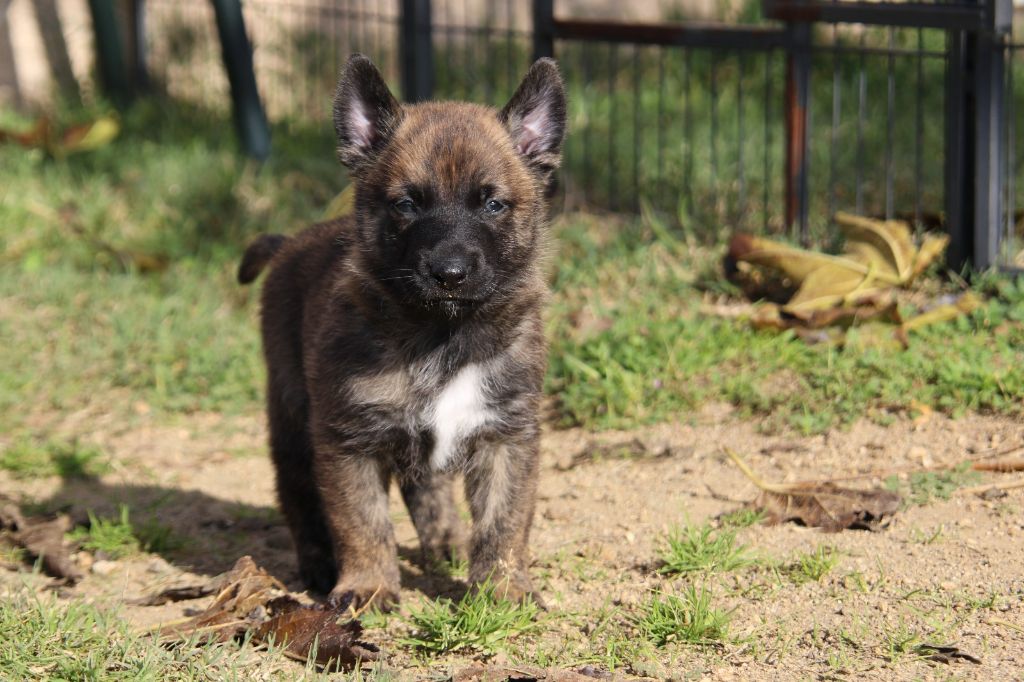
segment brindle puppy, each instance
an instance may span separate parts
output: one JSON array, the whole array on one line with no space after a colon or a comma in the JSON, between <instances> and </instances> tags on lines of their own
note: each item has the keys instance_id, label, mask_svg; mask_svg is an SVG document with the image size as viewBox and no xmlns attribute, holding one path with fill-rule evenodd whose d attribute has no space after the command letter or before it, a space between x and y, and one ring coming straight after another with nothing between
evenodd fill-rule
<instances>
[{"instance_id":1,"label":"brindle puppy","mask_svg":"<svg viewBox=\"0 0 1024 682\"><path fill-rule=\"evenodd\" d=\"M564 89L554 61L537 60L504 110L451 102L400 106L369 59L357 54L348 61L337 89L333 112L340 160L351 169L356 188L355 217L316 225L294 237L262 236L245 252L238 280L250 283L269 262L272 268L263 290L262 329L268 373L268 416L280 501L295 542L302 579L311 588L330 593L333 601L363 604L375 596L385 606L398 600L400 584L394 535L388 516L388 486L396 476L428 561L457 554L465 538L451 498L453 473L463 471L473 519L470 553L470 582L490 580L510 599L531 594L526 554L538 472L538 410L547 355L541 316L547 292L540 265L547 235L545 191L560 160L566 113Z\"/></svg>"}]
</instances>

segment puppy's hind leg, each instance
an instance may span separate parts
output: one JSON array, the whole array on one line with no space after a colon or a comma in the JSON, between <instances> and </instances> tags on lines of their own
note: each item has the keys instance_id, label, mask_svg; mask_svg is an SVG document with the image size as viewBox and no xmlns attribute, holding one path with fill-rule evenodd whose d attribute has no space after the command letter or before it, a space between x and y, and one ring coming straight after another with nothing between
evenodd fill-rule
<instances>
[{"instance_id":1,"label":"puppy's hind leg","mask_svg":"<svg viewBox=\"0 0 1024 682\"><path fill-rule=\"evenodd\" d=\"M451 560L464 559L466 555L466 534L464 526L458 516L453 494L454 475L430 472L419 478L401 484L401 492L419 537L423 560L426 568L430 569Z\"/></svg>"},{"instance_id":2,"label":"puppy's hind leg","mask_svg":"<svg viewBox=\"0 0 1024 682\"><path fill-rule=\"evenodd\" d=\"M313 479L313 447L308 432L304 406L297 410L284 404L282 393L272 386L268 393L271 449L276 472L277 491L282 511L288 524L295 547L301 580L308 589L327 594L335 584L337 572L331 538L325 521L320 495Z\"/></svg>"}]
</instances>

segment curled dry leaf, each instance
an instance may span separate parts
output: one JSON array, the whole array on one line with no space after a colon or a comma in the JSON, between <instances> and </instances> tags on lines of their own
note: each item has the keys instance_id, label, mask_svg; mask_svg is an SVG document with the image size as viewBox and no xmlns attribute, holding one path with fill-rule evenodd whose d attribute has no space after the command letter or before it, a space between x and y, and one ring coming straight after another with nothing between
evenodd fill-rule
<instances>
[{"instance_id":1,"label":"curled dry leaf","mask_svg":"<svg viewBox=\"0 0 1024 682\"><path fill-rule=\"evenodd\" d=\"M941 256L948 242L947 236L926 235L916 247L909 227L904 221L871 219L838 212L834 218L847 239L842 254L831 255L745 234L736 234L731 241L726 259L726 274L740 287L753 284L753 289L744 289L753 298L773 289L769 282L778 281L773 290L793 289L793 293L776 304L761 304L750 316L751 324L760 329L793 330L808 342L848 346L855 348L907 348L909 331L928 325L945 321L970 312L980 306L980 300L970 293L909 320L901 320L893 296L895 288L909 286L931 263ZM842 330L859 327L864 332L848 334Z\"/></svg>"},{"instance_id":2,"label":"curled dry leaf","mask_svg":"<svg viewBox=\"0 0 1024 682\"><path fill-rule=\"evenodd\" d=\"M841 487L828 481L789 484L767 483L760 479L741 458L730 450L725 450L729 456L743 472L761 491L759 495L749 506L765 513L765 523L776 524L792 521L811 527L817 527L828 532L835 532L846 529L878 530L886 525L900 508L903 499L894 492L877 488L864 490Z\"/></svg>"},{"instance_id":3,"label":"curled dry leaf","mask_svg":"<svg viewBox=\"0 0 1024 682\"><path fill-rule=\"evenodd\" d=\"M71 559L69 550L64 540L65 533L73 526L68 516L62 514L52 518L32 517L24 517L16 505L6 500L0 500L0 537L5 537L16 546L25 550L31 559L41 559L43 571L48 575L72 583L79 580L84 576Z\"/></svg>"},{"instance_id":4,"label":"curled dry leaf","mask_svg":"<svg viewBox=\"0 0 1024 682\"><path fill-rule=\"evenodd\" d=\"M28 148L41 148L54 157L58 158L74 153L95 150L112 142L120 132L120 124L117 118L110 116L104 116L91 121L67 127L62 130L56 130L47 117L39 117L29 131L16 131L0 129L0 142L11 141Z\"/></svg>"},{"instance_id":5,"label":"curled dry leaf","mask_svg":"<svg viewBox=\"0 0 1024 682\"><path fill-rule=\"evenodd\" d=\"M263 642L271 639L278 643L284 642L286 655L306 662L312 654L318 664L335 668L350 668L358 665L360 661L373 661L379 657L379 650L375 645L357 640L363 630L358 620L351 618L351 612L341 608L325 608L320 605L304 606L294 601L274 609L278 613L255 630L254 640Z\"/></svg>"},{"instance_id":6,"label":"curled dry leaf","mask_svg":"<svg viewBox=\"0 0 1024 682\"><path fill-rule=\"evenodd\" d=\"M273 642L284 647L285 655L305 661L314 656L318 664L335 668L350 668L362 661L376 660L380 655L377 646L357 640L363 631L360 623L345 609L303 604L288 592L283 584L256 564L248 555L238 560L231 570L200 586L172 588L140 601L145 604L160 604L192 594L202 596L217 593L213 603L201 613L193 617L166 624L156 631L157 636L168 639L185 639L198 634L209 640L224 642L240 638L250 631L255 643Z\"/></svg>"}]
</instances>

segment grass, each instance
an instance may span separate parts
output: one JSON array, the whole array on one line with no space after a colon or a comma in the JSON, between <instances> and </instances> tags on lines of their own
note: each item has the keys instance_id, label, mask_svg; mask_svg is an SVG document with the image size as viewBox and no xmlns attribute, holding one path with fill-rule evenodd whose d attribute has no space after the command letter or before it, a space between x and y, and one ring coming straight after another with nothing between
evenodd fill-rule
<instances>
[{"instance_id":1,"label":"grass","mask_svg":"<svg viewBox=\"0 0 1024 682\"><path fill-rule=\"evenodd\" d=\"M680 594L655 594L643 606L639 615L635 617L635 625L641 636L656 646L662 647L674 643L696 645L719 644L727 639L729 615L711 607L711 593L702 586L699 590L691 584Z\"/></svg>"},{"instance_id":2,"label":"grass","mask_svg":"<svg viewBox=\"0 0 1024 682\"><path fill-rule=\"evenodd\" d=\"M748 508L741 508L725 514L719 517L719 522L722 527L727 528L746 528L760 523L766 516L763 510Z\"/></svg>"},{"instance_id":3,"label":"grass","mask_svg":"<svg viewBox=\"0 0 1024 682\"><path fill-rule=\"evenodd\" d=\"M718 255L680 238L651 218L632 233L627 227L612 236L593 223L567 226L560 235L562 266L555 275L556 294L551 325L552 357L547 389L559 399L563 423L602 428L623 428L685 416L709 400L735 404L741 416L763 416L768 429L791 428L804 433L816 433L866 417L882 422L911 409L915 401L954 415L970 410L1021 415L1020 395L1024 394L1024 282L997 278L981 279L976 286L990 296L984 307L969 316L914 334L909 351L841 351L830 347L808 346L789 334L753 331L738 321L705 316L699 309L701 298L694 290L695 273Z\"/></svg>"},{"instance_id":4,"label":"grass","mask_svg":"<svg viewBox=\"0 0 1024 682\"><path fill-rule=\"evenodd\" d=\"M135 631L116 611L98 609L87 603L75 600L62 602L47 594L32 594L28 589L17 589L0 600L0 669L6 679L96 680L142 680L269 679L295 679L295 665L274 650L258 653L248 645L202 643L193 641L170 647ZM307 676L316 677L315 669L307 667Z\"/></svg>"},{"instance_id":5,"label":"grass","mask_svg":"<svg viewBox=\"0 0 1024 682\"><path fill-rule=\"evenodd\" d=\"M938 500L948 500L957 489L981 481L981 473L971 470L971 462L963 462L953 469L947 471L929 472L913 472L908 476L906 481L901 480L899 476L891 476L886 479L885 484L888 489L902 493L906 504L911 505L925 505Z\"/></svg>"},{"instance_id":6,"label":"grass","mask_svg":"<svg viewBox=\"0 0 1024 682\"><path fill-rule=\"evenodd\" d=\"M661 562L660 573L672 575L684 575L696 572L727 572L750 565L753 561L746 553L746 545L736 545L736 534L734 530L726 529L714 530L708 525L678 527L670 531L659 556Z\"/></svg>"},{"instance_id":7,"label":"grass","mask_svg":"<svg viewBox=\"0 0 1024 682\"><path fill-rule=\"evenodd\" d=\"M48 440L40 443L29 438L16 441L4 449L0 455L0 469L10 472L15 478L24 479L57 476L79 478L101 475L109 470L109 462L98 448L73 441Z\"/></svg>"},{"instance_id":8,"label":"grass","mask_svg":"<svg viewBox=\"0 0 1024 682\"><path fill-rule=\"evenodd\" d=\"M112 519L96 516L92 511L88 511L89 526L76 528L69 535L71 540L78 542L82 548L91 552L102 553L108 557L114 559L122 558L136 554L141 550L141 543L129 518L129 508L125 505L121 505L117 517Z\"/></svg>"},{"instance_id":9,"label":"grass","mask_svg":"<svg viewBox=\"0 0 1024 682\"><path fill-rule=\"evenodd\" d=\"M810 582L820 582L823 577L831 572L839 562L839 555L833 547L822 545L811 552L798 555L794 560L785 567L785 572L792 582L799 585Z\"/></svg>"},{"instance_id":10,"label":"grass","mask_svg":"<svg viewBox=\"0 0 1024 682\"><path fill-rule=\"evenodd\" d=\"M400 643L425 653L436 654L466 650L493 653L502 648L511 637L531 631L537 627L536 619L540 611L532 601L516 602L495 598L493 585L485 584L478 589L469 591L457 603L447 598L425 600L417 607L411 608L407 620L412 632L407 636L400 639Z\"/></svg>"},{"instance_id":11,"label":"grass","mask_svg":"<svg viewBox=\"0 0 1024 682\"><path fill-rule=\"evenodd\" d=\"M153 518L140 525L135 525L131 520L128 506L120 504L118 514L115 518L106 518L95 515L92 511L88 511L89 527L79 527L69 532L69 538L79 543L82 548L92 552L102 553L109 558L116 559L129 557L142 551L161 554L172 553L184 547L187 541L175 533L173 529Z\"/></svg>"},{"instance_id":12,"label":"grass","mask_svg":"<svg viewBox=\"0 0 1024 682\"><path fill-rule=\"evenodd\" d=\"M210 411L234 413L258 411L264 378L257 328L257 289L238 287L233 275L245 242L262 230L293 232L316 218L341 185L327 129L313 133L282 127L273 159L259 169L238 156L233 137L216 133L208 117L173 103L144 100L124 114L121 138L94 153L54 161L10 145L0 147L6 182L0 192L0 332L8 342L4 373L0 374L0 427L18 442L35 439L39 426L58 415L92 407L133 417L132 404L144 403L155 416ZM816 433L866 417L882 422L921 404L955 415L967 410L1022 415L1019 395L1024 394L1024 282L998 277L981 278L975 286L990 298L971 316L921 331L907 352L848 351L808 346L790 335L754 331L741 322L702 315L698 280L721 255L650 215L640 222L625 223L574 216L556 226L557 257L548 327L552 350L546 389L558 406L558 421L598 430L686 418L707 401L732 403L741 415L761 418L766 428ZM140 271L135 254L167 265L162 269ZM88 112L74 111L64 116L79 119Z\"/></svg>"}]
</instances>

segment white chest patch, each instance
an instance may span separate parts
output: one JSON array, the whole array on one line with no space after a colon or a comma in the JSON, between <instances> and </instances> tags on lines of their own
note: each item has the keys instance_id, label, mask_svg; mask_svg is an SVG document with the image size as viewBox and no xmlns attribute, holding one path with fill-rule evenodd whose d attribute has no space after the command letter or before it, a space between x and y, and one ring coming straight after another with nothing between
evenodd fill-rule
<instances>
[{"instance_id":1,"label":"white chest patch","mask_svg":"<svg viewBox=\"0 0 1024 682\"><path fill-rule=\"evenodd\" d=\"M487 406L483 383L484 377L478 364L469 364L462 368L459 372L445 387L426 411L425 417L433 432L434 446L430 458L431 467L435 470L442 470L457 453L463 441L479 428L492 419L493 413Z\"/></svg>"}]
</instances>

